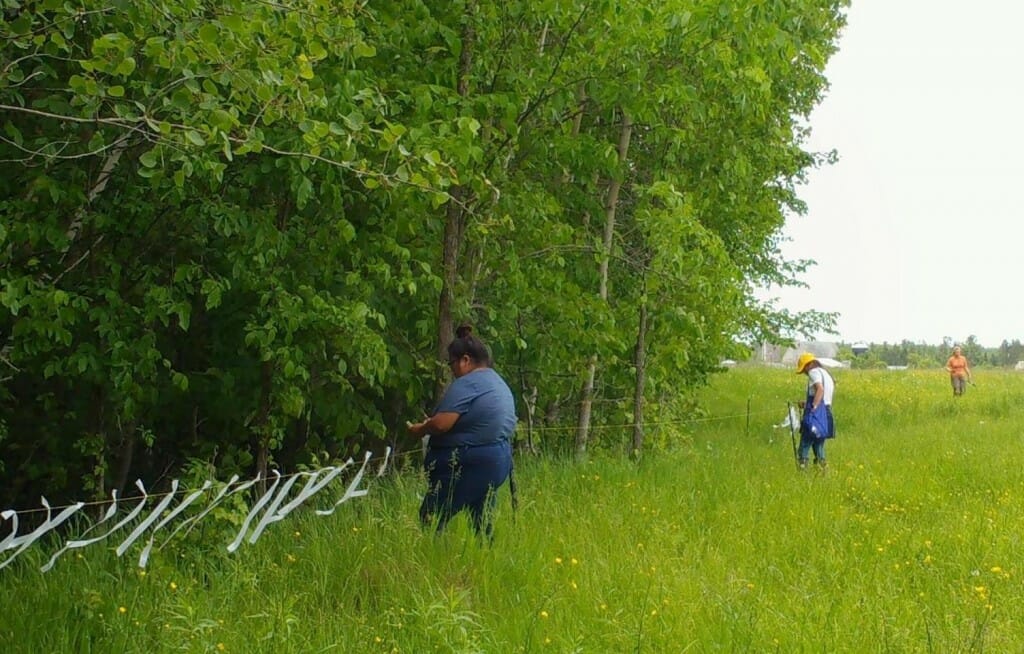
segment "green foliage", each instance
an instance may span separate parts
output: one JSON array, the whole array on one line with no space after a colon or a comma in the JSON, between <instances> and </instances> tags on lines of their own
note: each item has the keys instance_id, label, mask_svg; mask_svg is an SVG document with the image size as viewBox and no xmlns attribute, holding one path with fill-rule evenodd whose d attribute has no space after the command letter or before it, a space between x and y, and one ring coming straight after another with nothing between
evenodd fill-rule
<instances>
[{"instance_id":1,"label":"green foliage","mask_svg":"<svg viewBox=\"0 0 1024 654\"><path fill-rule=\"evenodd\" d=\"M539 422L568 433L591 357L598 356L594 425L608 428L631 420L639 310L649 311L645 397L656 407L699 386L740 337L828 325L828 315L793 316L751 300L756 284L791 282L808 263L783 261L776 244L786 215L803 210L794 188L808 169L828 159L805 150L805 119L827 86L822 72L844 22L842 0L779 3L676 0L653 7L631 2L315 2L187 1L106 4L7 1L0 36L0 160L7 162L0 191L0 504L33 498L44 487L53 500L120 489L134 476L152 479L198 458L226 473L302 465L384 441L400 446L404 420L430 408L438 366L438 296L453 271L454 314L477 325L524 405L533 396ZM616 147L625 115L633 121L633 143L622 158ZM618 216L605 250L605 217L613 206ZM452 259L444 258L447 227L458 240ZM601 447L618 448L618 435L598 439Z\"/></svg>"}]
</instances>

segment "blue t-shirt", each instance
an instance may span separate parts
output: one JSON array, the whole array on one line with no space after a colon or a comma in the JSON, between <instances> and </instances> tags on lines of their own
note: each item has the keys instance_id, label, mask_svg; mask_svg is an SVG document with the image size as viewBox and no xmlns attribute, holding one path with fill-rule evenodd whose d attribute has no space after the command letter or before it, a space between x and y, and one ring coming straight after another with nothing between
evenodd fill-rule
<instances>
[{"instance_id":1,"label":"blue t-shirt","mask_svg":"<svg viewBox=\"0 0 1024 654\"><path fill-rule=\"evenodd\" d=\"M453 427L445 434L431 436L430 447L448 447L485 445L503 441L510 442L517 420L512 392L506 383L493 369L485 368L476 370L454 380L445 393L434 413L451 412L460 415Z\"/></svg>"}]
</instances>

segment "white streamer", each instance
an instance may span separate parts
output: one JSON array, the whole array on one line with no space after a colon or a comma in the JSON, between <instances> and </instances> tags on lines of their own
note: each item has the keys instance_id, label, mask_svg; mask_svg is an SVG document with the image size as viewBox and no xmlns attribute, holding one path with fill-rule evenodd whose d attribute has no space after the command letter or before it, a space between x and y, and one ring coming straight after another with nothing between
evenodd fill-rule
<instances>
[{"instance_id":1,"label":"white streamer","mask_svg":"<svg viewBox=\"0 0 1024 654\"><path fill-rule=\"evenodd\" d=\"M212 485L212 481L207 480L200 488L189 495L172 511L154 527L150 535L149 539L140 556L139 563L139 568L145 568L153 545L156 532L172 520L206 491Z\"/></svg>"},{"instance_id":2,"label":"white streamer","mask_svg":"<svg viewBox=\"0 0 1024 654\"><path fill-rule=\"evenodd\" d=\"M351 457L343 464L283 477L279 471L273 471L274 480L270 488L255 503L246 516L236 537L227 548L230 553L237 550L248 533L250 545L256 543L268 526L283 519L313 496L328 486L344 471L355 463ZM157 532L174 522L215 483L208 481L187 496L169 514L163 515L174 500L179 484L178 480L172 480L171 489L146 517L115 550L118 557L149 530L149 538L139 557L139 567L146 568L154 545ZM0 552L16 550L0 564L0 570L8 566L13 560L47 533L57 528L86 504L82 502L67 506L55 517L48 501L42 496L41 501L46 510L46 521L30 533L18 536L19 511L10 510L0 511L0 521L10 521L10 531L0 542ZM102 534L94 537L69 540L39 569L45 573L52 569L58 559L71 549L83 548L105 540L134 520L142 513L150 498L140 478L134 483L142 495L136 506L123 518ZM158 549L167 545L174 536L184 529L186 535L228 496L247 490L260 481L261 476L236 486L240 476L234 475L204 509L196 515L185 519L173 529ZM351 499L368 495L368 490L359 488L373 454L367 451L361 466L341 497L327 509L314 511L319 516L331 515L338 506ZM119 506L117 490L111 492L111 503L101 518L80 534L84 537L116 516ZM387 469L392 449L388 446L375 477L381 477ZM286 501L293 487L301 477L306 479L304 485L294 498ZM249 527L262 511L262 516L250 535Z\"/></svg>"},{"instance_id":3,"label":"white streamer","mask_svg":"<svg viewBox=\"0 0 1024 654\"><path fill-rule=\"evenodd\" d=\"M242 484L233 490L231 486L238 481L239 475L235 474L219 492L207 508L198 514L187 519L170 533L167 539L162 543L158 549L162 549L182 528L189 526L184 535L189 534L198 522L218 506L225 497L247 489L254 485L261 479L261 475L257 474L256 478Z\"/></svg>"},{"instance_id":4,"label":"white streamer","mask_svg":"<svg viewBox=\"0 0 1024 654\"><path fill-rule=\"evenodd\" d=\"M378 470L377 477L383 476L389 461L389 457L392 450L391 446L387 446L385 451L384 460Z\"/></svg>"},{"instance_id":5,"label":"white streamer","mask_svg":"<svg viewBox=\"0 0 1024 654\"><path fill-rule=\"evenodd\" d=\"M178 480L172 480L171 485L171 489L157 505L146 519L143 520L132 532L116 549L116 553L118 557L122 556L124 553L138 537L148 529L150 525L158 519L160 515L173 500L178 486Z\"/></svg>"},{"instance_id":6,"label":"white streamer","mask_svg":"<svg viewBox=\"0 0 1024 654\"><path fill-rule=\"evenodd\" d=\"M325 510L317 510L316 514L321 516L330 515L335 511L338 506L352 498L364 496L369 492L366 490L356 490L356 488L361 481L367 465L372 454L367 452L361 467L346 490L344 495L329 509Z\"/></svg>"},{"instance_id":7,"label":"white streamer","mask_svg":"<svg viewBox=\"0 0 1024 654\"><path fill-rule=\"evenodd\" d=\"M135 484L142 494L142 497L137 505L130 513L107 532L101 536L87 540L74 540L67 543L69 549L84 547L103 540L137 517L144 507L148 498L142 480L138 479Z\"/></svg>"},{"instance_id":8,"label":"white streamer","mask_svg":"<svg viewBox=\"0 0 1024 654\"><path fill-rule=\"evenodd\" d=\"M228 552L232 553L239 547L247 532L249 525L255 516L272 497L281 478L281 473L274 469L275 480L269 490L258 500L244 520L242 525L236 538L227 548Z\"/></svg>"},{"instance_id":9,"label":"white streamer","mask_svg":"<svg viewBox=\"0 0 1024 654\"><path fill-rule=\"evenodd\" d=\"M20 547L0 565L0 570L8 565L19 555L43 535L61 524L68 518L83 507L85 505L82 501L67 507L55 518L51 519L50 517L52 513L50 506L44 496L41 500L47 511L47 520L36 529L25 537L19 538L14 538L8 548L16 546L20 541Z\"/></svg>"},{"instance_id":10,"label":"white streamer","mask_svg":"<svg viewBox=\"0 0 1024 654\"><path fill-rule=\"evenodd\" d=\"M265 528L271 523L282 519L276 515L279 505L289 493L291 488L298 480L301 475L295 475L288 479L282 488L275 496L273 500L254 530L249 539L249 544L255 544ZM300 473L304 475L308 473Z\"/></svg>"},{"instance_id":11,"label":"white streamer","mask_svg":"<svg viewBox=\"0 0 1024 654\"><path fill-rule=\"evenodd\" d=\"M340 473L354 462L350 458L346 463L339 467L332 466L307 474L312 475L304 488L297 497L279 510L278 515L282 518L307 500L307 499L321 490L337 477ZM321 472L328 472L318 483L317 479Z\"/></svg>"},{"instance_id":12,"label":"white streamer","mask_svg":"<svg viewBox=\"0 0 1024 654\"><path fill-rule=\"evenodd\" d=\"M86 541L69 541L56 553L51 557L48 563L41 567L41 572L48 572L55 564L57 559L70 549L72 549L85 546L96 540L101 540L107 536L105 535L100 538ZM111 504L100 521L89 527L83 534L87 534L111 518L116 514L117 506L117 489L111 490Z\"/></svg>"},{"instance_id":13,"label":"white streamer","mask_svg":"<svg viewBox=\"0 0 1024 654\"><path fill-rule=\"evenodd\" d=\"M13 542L18 530L18 513L12 510L5 510L0 515L3 520L12 520L11 533L0 542L0 552L5 551Z\"/></svg>"}]
</instances>

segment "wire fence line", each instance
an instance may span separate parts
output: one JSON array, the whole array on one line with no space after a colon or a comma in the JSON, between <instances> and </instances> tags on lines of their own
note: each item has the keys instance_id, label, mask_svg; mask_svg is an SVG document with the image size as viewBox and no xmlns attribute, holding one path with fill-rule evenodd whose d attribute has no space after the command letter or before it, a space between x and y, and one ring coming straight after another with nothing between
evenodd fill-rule
<instances>
[{"instance_id":1,"label":"wire fence line","mask_svg":"<svg viewBox=\"0 0 1024 654\"><path fill-rule=\"evenodd\" d=\"M71 507L85 508L111 505L117 505L116 490L111 500L99 500L52 506L42 497L43 507L3 511L0 516L5 516L11 513L26 515L43 512L62 511ZM674 426L690 424L730 420L777 412L773 410L763 410L749 413L665 421L643 423L645 427ZM398 460L417 454L418 450L414 448L406 451L394 452L388 447L385 456L369 458L370 465ZM135 483L141 494L120 498L120 501L127 501L146 497L155 499L186 492L175 488L169 491L157 493L146 493L140 479ZM533 427L532 432L576 431L577 425ZM634 427L634 423L620 423L622 424L590 425L591 430L625 429ZM282 480L310 474L314 471L300 471L289 473L272 472L273 475L279 475ZM245 487L250 487L259 481L258 477ZM235 483L238 478L236 474L228 484ZM202 490L214 482L206 481ZM0 541L0 553L4 550ZM329 466L319 470L330 469ZM384 472L382 467L380 475Z\"/></svg>"},{"instance_id":2,"label":"wire fence line","mask_svg":"<svg viewBox=\"0 0 1024 654\"><path fill-rule=\"evenodd\" d=\"M777 413L777 410L761 410L761 411L721 416L711 416L699 418L692 418L651 422L642 422L643 427L678 426L688 424L722 421L772 413ZM595 430L622 429L633 428L636 423L631 422L627 423L602 425L591 425L590 428ZM565 426L543 427L532 427L532 431L574 431L578 428L575 424Z\"/></svg>"},{"instance_id":3,"label":"wire fence line","mask_svg":"<svg viewBox=\"0 0 1024 654\"><path fill-rule=\"evenodd\" d=\"M149 493L141 479L134 482L139 494L127 498L119 497L117 491L112 491L110 500L80 502L52 507L45 497L41 498L42 508L16 510L10 509L0 512L0 525L8 523L9 532L0 539L0 570L8 566L24 552L87 507L107 507L100 518L76 538L68 539L40 570L45 573L54 567L58 559L71 550L80 549L104 542L136 522L151 502L156 503L117 546L115 552L119 558L145 535L147 539L138 559L138 567L145 568L153 549L161 550L178 534L186 535L217 507L229 498L252 488L261 481L261 476L240 482L240 475L234 475L227 483L220 485L211 480L204 481L200 488L190 491L179 488L179 480L173 479L167 492ZM285 474L274 469L264 481L271 483L250 508L235 538L226 546L229 553L236 552L244 543L254 544L269 526L284 519L294 510L335 482L355 461L350 458L342 464ZM389 462L418 453L416 449L392 454L392 447L387 447L383 456L374 457L372 452L365 453L361 464L338 499L314 513L319 516L329 516L343 503L368 494L368 488L360 488L368 469L377 468L375 477L383 477ZM643 423L645 427L673 426L731 420L776 412L765 410L738 414ZM29 532L19 535L19 516L45 512L45 520ZM215 486L219 488L203 509L190 515L186 512ZM592 425L595 430L633 428L633 423ZM565 431L571 427L532 427L533 432ZM124 504L135 503L131 510L119 520L114 521ZM157 534L166 528L168 533L157 546ZM293 492L294 487L304 478L300 491ZM97 535L101 527L112 522L112 526ZM184 495L183 499L172 508L175 498Z\"/></svg>"}]
</instances>

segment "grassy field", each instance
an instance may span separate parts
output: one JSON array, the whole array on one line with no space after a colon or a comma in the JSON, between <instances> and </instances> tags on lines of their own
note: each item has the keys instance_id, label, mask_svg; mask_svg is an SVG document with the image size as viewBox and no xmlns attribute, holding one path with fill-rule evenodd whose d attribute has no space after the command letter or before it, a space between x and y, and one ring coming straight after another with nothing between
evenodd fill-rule
<instances>
[{"instance_id":1,"label":"grassy field","mask_svg":"<svg viewBox=\"0 0 1024 654\"><path fill-rule=\"evenodd\" d=\"M39 547L0 573L0 652L342 652L364 653L770 652L1024 652L1024 374L978 371L967 395L954 401L943 372L836 372L837 438L828 444L829 472L796 471L789 431L771 427L785 418L785 401L799 399L806 378L787 371L737 368L719 376L702 397L706 418L674 428L672 451L648 454L640 464L597 458L580 466L556 461L519 461L520 508L514 517L503 492L494 546L481 546L460 522L440 538L422 533L415 520L420 483L412 476L374 485L369 496L350 502L328 517L299 514L273 526L259 542L230 555L223 550L234 534L212 523L204 534L154 555L146 571L102 548L70 554L46 575L37 570L53 549Z\"/></svg>"}]
</instances>

